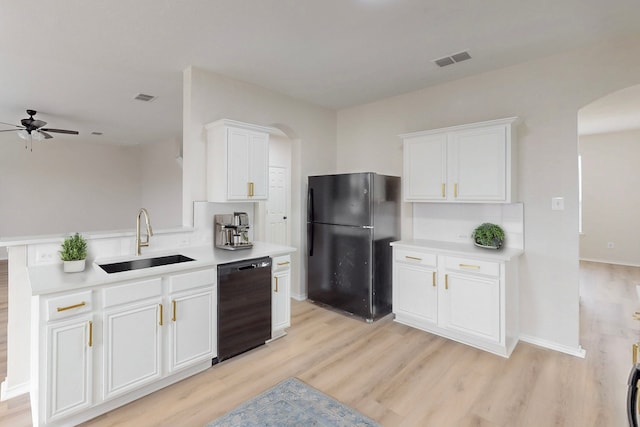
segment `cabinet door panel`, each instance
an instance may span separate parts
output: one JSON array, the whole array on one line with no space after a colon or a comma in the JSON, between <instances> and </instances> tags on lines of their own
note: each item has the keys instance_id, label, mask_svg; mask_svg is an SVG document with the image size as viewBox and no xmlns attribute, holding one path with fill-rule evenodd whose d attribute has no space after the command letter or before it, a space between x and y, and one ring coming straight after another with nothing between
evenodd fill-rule
<instances>
[{"instance_id":1,"label":"cabinet door panel","mask_svg":"<svg viewBox=\"0 0 640 427\"><path fill-rule=\"evenodd\" d=\"M214 358L214 330L215 326L214 311L214 293L212 288L204 291L186 295L172 296L171 301L171 322L172 328L171 359L171 371L186 367L200 360L210 359Z\"/></svg>"},{"instance_id":2,"label":"cabinet door panel","mask_svg":"<svg viewBox=\"0 0 640 427\"><path fill-rule=\"evenodd\" d=\"M47 344L48 357L47 420L53 420L74 413L82 409L90 407L92 403L91 395L92 385L92 349L89 338L92 317L88 315L67 322L57 322L47 327L48 346Z\"/></svg>"},{"instance_id":3,"label":"cabinet door panel","mask_svg":"<svg viewBox=\"0 0 640 427\"><path fill-rule=\"evenodd\" d=\"M253 183L253 194L250 198L255 200L262 199L266 200L268 197L268 184L269 180L268 169L269 163L268 138L268 134L251 134L250 141L251 139L249 158L249 181Z\"/></svg>"},{"instance_id":4,"label":"cabinet door panel","mask_svg":"<svg viewBox=\"0 0 640 427\"><path fill-rule=\"evenodd\" d=\"M273 274L272 293L272 330L275 331L282 330L290 326L290 269L284 269L278 271Z\"/></svg>"},{"instance_id":5,"label":"cabinet door panel","mask_svg":"<svg viewBox=\"0 0 640 427\"><path fill-rule=\"evenodd\" d=\"M449 182L454 186L450 193L454 200L468 201L477 200L506 200L506 167L507 157L506 126L491 127L491 128L457 132L452 134L450 159L454 160L454 164L450 166L450 177Z\"/></svg>"},{"instance_id":6,"label":"cabinet door panel","mask_svg":"<svg viewBox=\"0 0 640 427\"><path fill-rule=\"evenodd\" d=\"M405 140L404 147L404 197L406 201L419 200L444 200L446 195L446 180L447 134L416 137Z\"/></svg>"},{"instance_id":7,"label":"cabinet door panel","mask_svg":"<svg viewBox=\"0 0 640 427\"><path fill-rule=\"evenodd\" d=\"M249 180L248 165L248 161L250 153L250 140L248 131L241 129L228 128L228 132L227 151L228 149L227 166L228 181L227 196L228 200L246 200L248 197Z\"/></svg>"},{"instance_id":8,"label":"cabinet door panel","mask_svg":"<svg viewBox=\"0 0 640 427\"><path fill-rule=\"evenodd\" d=\"M122 394L149 383L161 377L161 367L160 363L161 345L160 307L161 299L157 299L140 305L130 306L116 310L105 311L104 317L104 395L106 399ZM167 318L163 315L163 323L167 323Z\"/></svg>"},{"instance_id":9,"label":"cabinet door panel","mask_svg":"<svg viewBox=\"0 0 640 427\"><path fill-rule=\"evenodd\" d=\"M500 300L499 281L495 279L488 279L460 274L450 273L445 276L447 286L441 289L443 308L442 320L445 327L456 330L484 339L488 339L496 342L500 342Z\"/></svg>"},{"instance_id":10,"label":"cabinet door panel","mask_svg":"<svg viewBox=\"0 0 640 427\"><path fill-rule=\"evenodd\" d=\"M437 288L435 274L435 270L406 265L399 263L395 263L395 279L393 285L393 311L396 313L401 313L409 315L413 317L435 323L437 322Z\"/></svg>"}]
</instances>

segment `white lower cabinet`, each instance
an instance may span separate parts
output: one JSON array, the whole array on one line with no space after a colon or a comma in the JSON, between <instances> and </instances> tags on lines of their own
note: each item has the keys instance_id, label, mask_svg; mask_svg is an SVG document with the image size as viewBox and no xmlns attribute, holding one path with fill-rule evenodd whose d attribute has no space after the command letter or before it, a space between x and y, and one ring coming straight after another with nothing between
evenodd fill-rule
<instances>
[{"instance_id":1,"label":"white lower cabinet","mask_svg":"<svg viewBox=\"0 0 640 427\"><path fill-rule=\"evenodd\" d=\"M182 379L209 368L216 353L217 314L216 269L207 269L135 281L130 281L85 291L61 293L51 296L33 297L32 368L32 385L31 396L33 424L57 426L76 425Z\"/></svg>"},{"instance_id":2,"label":"white lower cabinet","mask_svg":"<svg viewBox=\"0 0 640 427\"><path fill-rule=\"evenodd\" d=\"M489 261L460 256L443 255L437 252L416 248L394 247L393 282L393 311L397 322L443 336L506 357L510 355L518 341L517 296L517 261Z\"/></svg>"},{"instance_id":3,"label":"white lower cabinet","mask_svg":"<svg viewBox=\"0 0 640 427\"><path fill-rule=\"evenodd\" d=\"M398 249L395 253L393 297L393 308L396 315L418 324L423 323L437 323L438 315L438 296L436 262L436 256L432 254L407 252Z\"/></svg>"},{"instance_id":4,"label":"white lower cabinet","mask_svg":"<svg viewBox=\"0 0 640 427\"><path fill-rule=\"evenodd\" d=\"M445 273L445 289L440 300L441 326L448 329L457 331L468 335L498 343L500 342L500 284L498 279L494 279L456 273Z\"/></svg>"},{"instance_id":5,"label":"white lower cabinet","mask_svg":"<svg viewBox=\"0 0 640 427\"><path fill-rule=\"evenodd\" d=\"M213 307L214 301L214 293L212 288L171 295L171 321L170 364L169 369L173 372L199 361L214 358L214 349L215 343L213 339L217 329L216 325L217 317Z\"/></svg>"},{"instance_id":6,"label":"white lower cabinet","mask_svg":"<svg viewBox=\"0 0 640 427\"><path fill-rule=\"evenodd\" d=\"M272 263L272 338L276 338L285 334L285 329L289 327L291 323L290 318L290 281L291 276L290 255L274 257Z\"/></svg>"},{"instance_id":7,"label":"white lower cabinet","mask_svg":"<svg viewBox=\"0 0 640 427\"><path fill-rule=\"evenodd\" d=\"M136 389L160 378L162 374L160 362L162 350L162 326L161 321L162 299L158 297L135 304L130 304L105 311L103 319L104 331L103 339L104 357L104 399L109 399Z\"/></svg>"},{"instance_id":8,"label":"white lower cabinet","mask_svg":"<svg viewBox=\"0 0 640 427\"><path fill-rule=\"evenodd\" d=\"M92 341L93 325L93 316L89 314L78 316L69 320L63 320L49 323L46 328L47 343L46 352L47 372L51 379L47 382L46 420L55 420L88 408L92 405L92 389L93 345Z\"/></svg>"}]
</instances>

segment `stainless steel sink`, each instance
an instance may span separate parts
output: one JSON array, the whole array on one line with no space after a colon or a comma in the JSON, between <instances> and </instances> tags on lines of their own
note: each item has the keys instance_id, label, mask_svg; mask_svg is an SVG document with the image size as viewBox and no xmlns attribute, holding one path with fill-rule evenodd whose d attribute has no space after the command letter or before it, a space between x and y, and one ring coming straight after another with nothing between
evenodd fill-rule
<instances>
[{"instance_id":1,"label":"stainless steel sink","mask_svg":"<svg viewBox=\"0 0 640 427\"><path fill-rule=\"evenodd\" d=\"M148 268L179 263L194 261L194 259L178 254L176 255L172 255L149 258L131 260L120 262L104 264L98 264L106 273L115 273Z\"/></svg>"}]
</instances>

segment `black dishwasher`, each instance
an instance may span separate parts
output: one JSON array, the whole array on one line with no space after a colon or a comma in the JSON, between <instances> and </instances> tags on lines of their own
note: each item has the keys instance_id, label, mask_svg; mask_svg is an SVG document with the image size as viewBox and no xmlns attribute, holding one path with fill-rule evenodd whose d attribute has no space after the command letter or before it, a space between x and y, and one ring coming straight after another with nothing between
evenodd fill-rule
<instances>
[{"instance_id":1,"label":"black dishwasher","mask_svg":"<svg viewBox=\"0 0 640 427\"><path fill-rule=\"evenodd\" d=\"M218 265L218 354L217 361L220 362L261 345L271 338L271 318L272 314L271 303L271 272L272 260L268 257L264 257L225 264Z\"/></svg>"}]
</instances>

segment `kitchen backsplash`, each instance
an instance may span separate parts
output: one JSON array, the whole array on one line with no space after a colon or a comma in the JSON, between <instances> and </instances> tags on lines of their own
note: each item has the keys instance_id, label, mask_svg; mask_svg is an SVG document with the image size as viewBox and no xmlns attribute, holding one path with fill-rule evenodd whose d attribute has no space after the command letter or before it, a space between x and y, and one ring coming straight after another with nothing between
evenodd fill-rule
<instances>
[{"instance_id":1,"label":"kitchen backsplash","mask_svg":"<svg viewBox=\"0 0 640 427\"><path fill-rule=\"evenodd\" d=\"M471 234L476 227L482 223L488 222L500 225L505 230L505 247L524 249L524 208L522 203L510 204L489 204L413 203L413 239L435 240L451 242L472 242Z\"/></svg>"}]
</instances>

